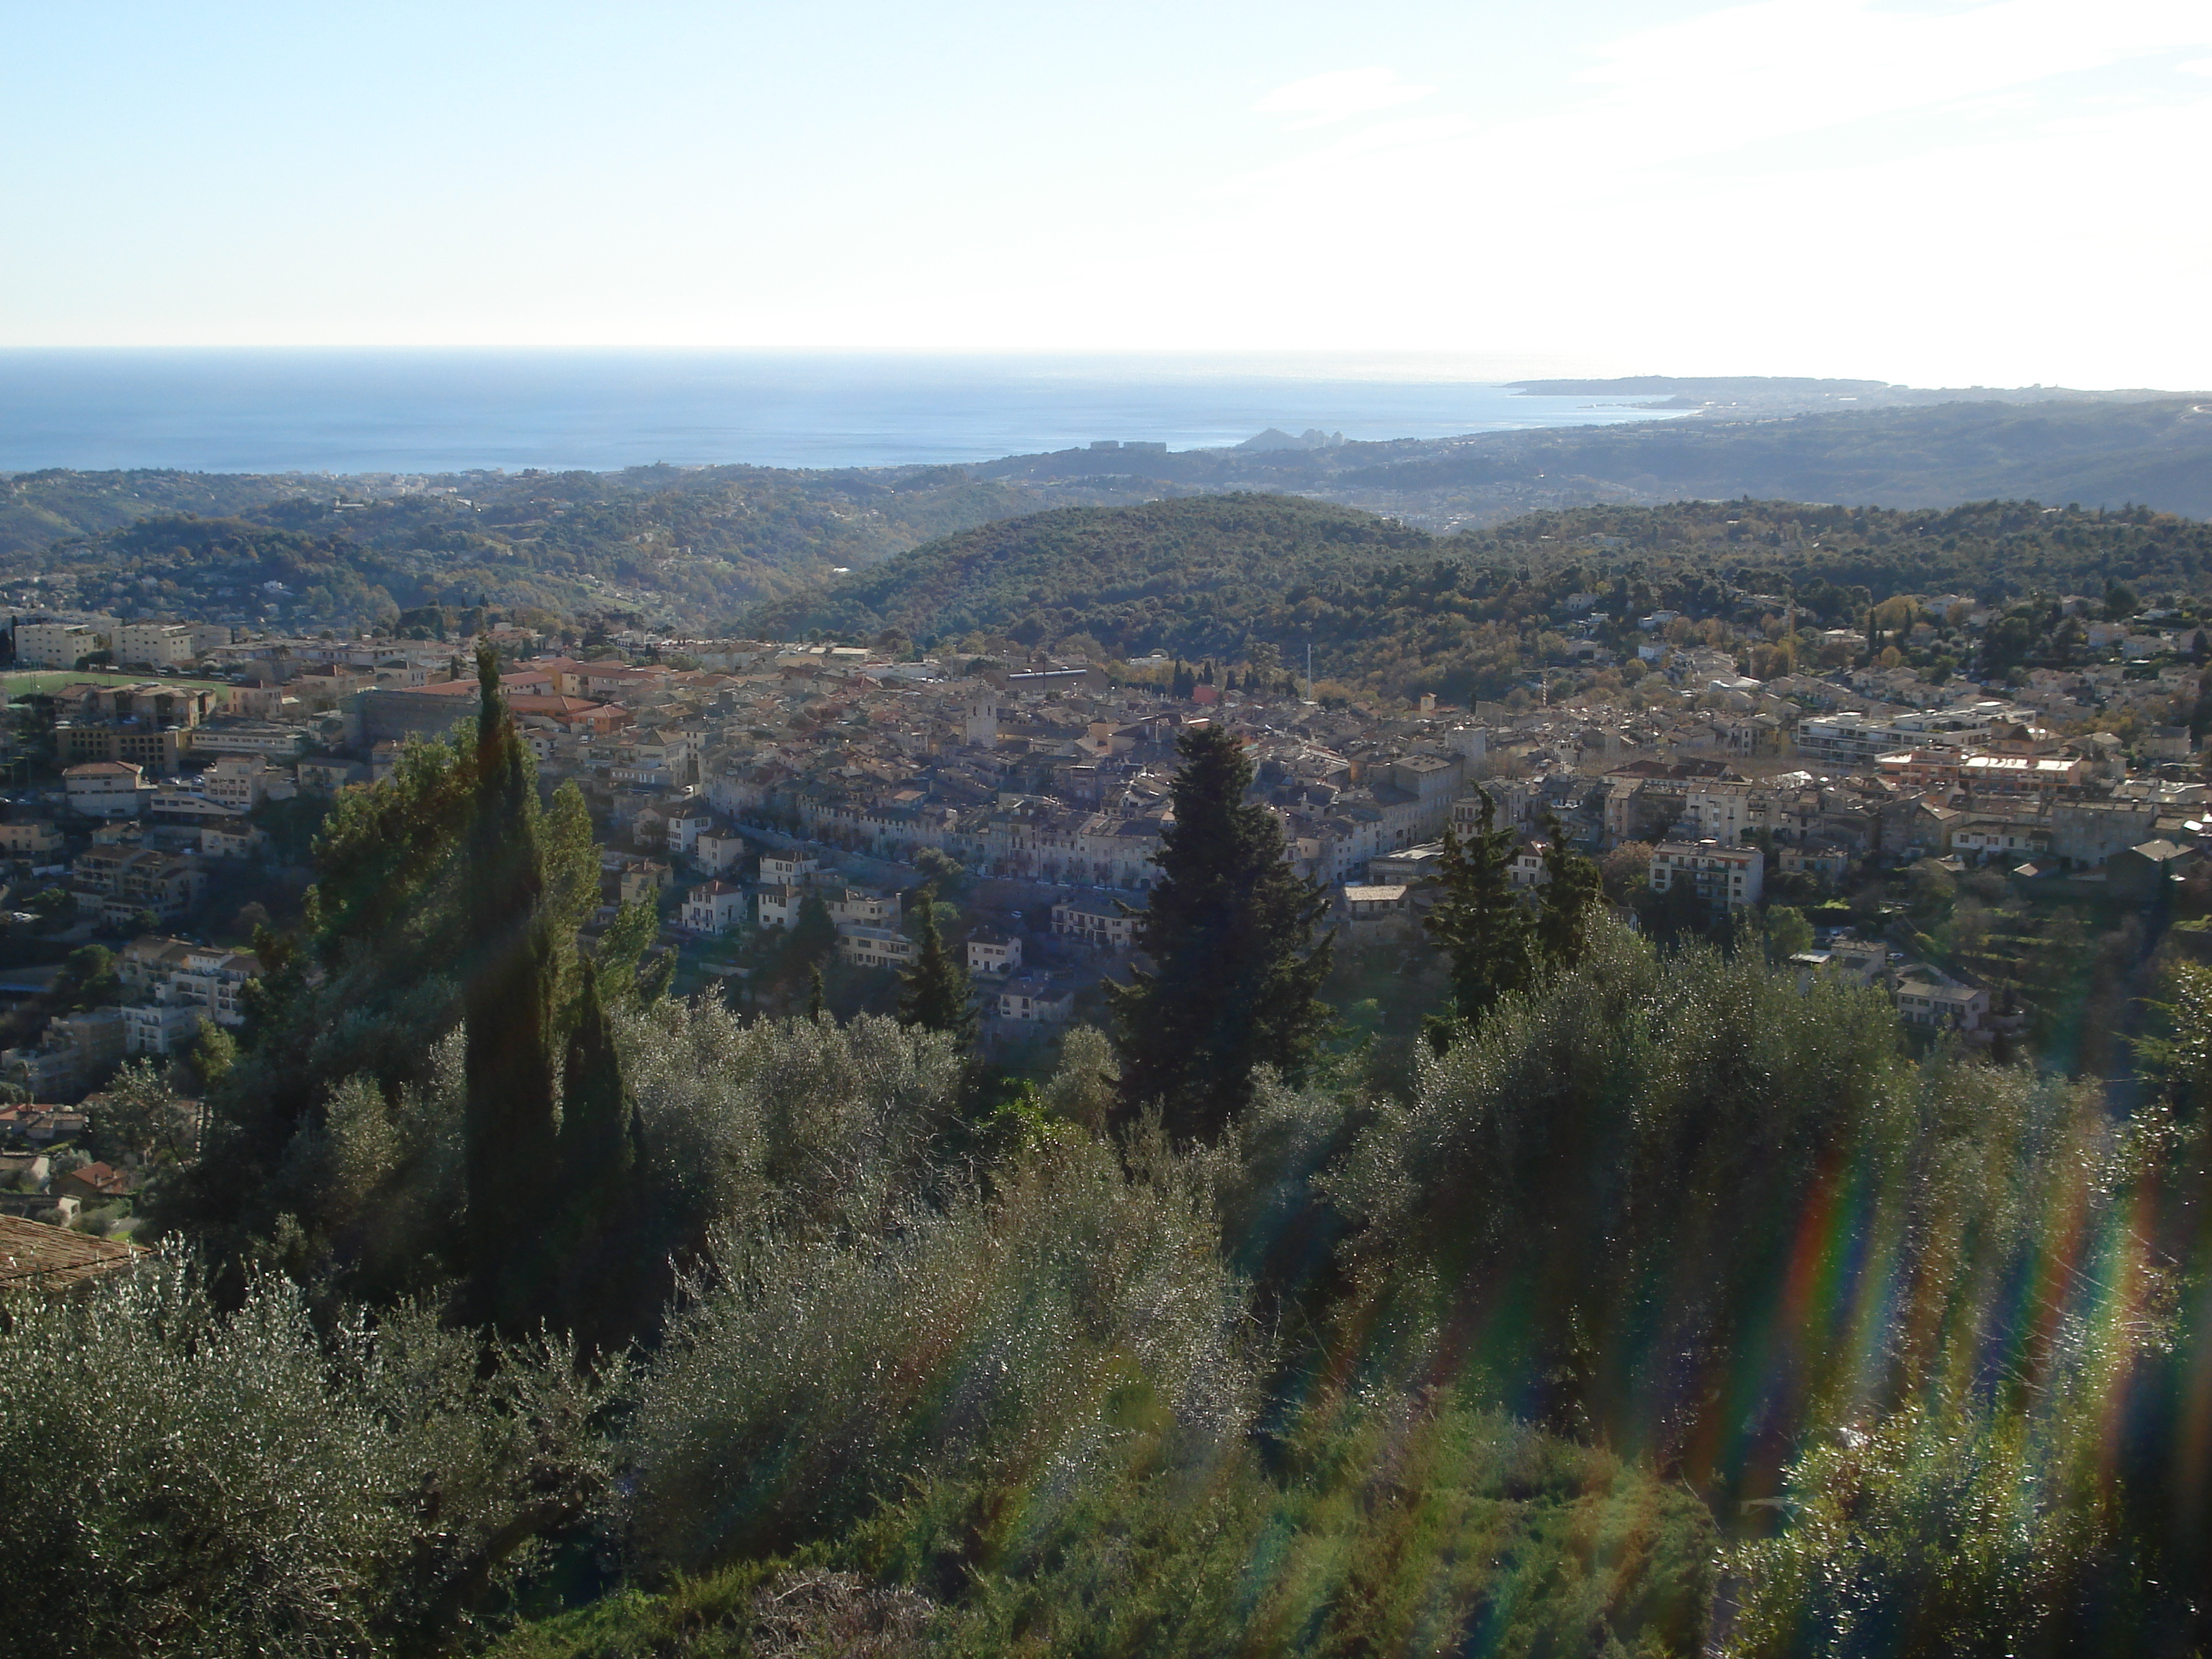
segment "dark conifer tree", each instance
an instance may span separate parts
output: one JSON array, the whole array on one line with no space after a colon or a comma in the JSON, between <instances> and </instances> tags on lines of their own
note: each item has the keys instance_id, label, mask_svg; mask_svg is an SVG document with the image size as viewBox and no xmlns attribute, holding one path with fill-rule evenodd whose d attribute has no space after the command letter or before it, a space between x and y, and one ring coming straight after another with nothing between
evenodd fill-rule
<instances>
[{"instance_id":1,"label":"dark conifer tree","mask_svg":"<svg viewBox=\"0 0 2212 1659\"><path fill-rule=\"evenodd\" d=\"M914 967L902 975L898 1018L906 1025L951 1034L963 1048L973 1042L976 1018L971 1002L969 977L963 964L946 948L935 915L935 890L933 884L920 890L917 915L917 956Z\"/></svg>"},{"instance_id":2,"label":"dark conifer tree","mask_svg":"<svg viewBox=\"0 0 2212 1659\"><path fill-rule=\"evenodd\" d=\"M1546 963L1563 969L1578 965L1587 945L1589 925L1603 891L1602 877L1595 861L1575 853L1567 846L1564 830L1556 816L1547 815L1547 847L1543 859L1547 878L1541 890L1536 925L1537 939Z\"/></svg>"},{"instance_id":3,"label":"dark conifer tree","mask_svg":"<svg viewBox=\"0 0 2212 1659\"><path fill-rule=\"evenodd\" d=\"M468 1255L473 1310L478 1318L510 1330L526 1328L544 1310L543 1255L533 1245L549 1220L543 1212L555 1157L556 1122L551 1035L556 963L533 779L500 685L496 654L487 644L477 656L482 702L475 757L475 805L466 842L471 884L470 949L466 989L465 1164L468 1202Z\"/></svg>"},{"instance_id":4,"label":"dark conifer tree","mask_svg":"<svg viewBox=\"0 0 2212 1659\"><path fill-rule=\"evenodd\" d=\"M807 1017L810 1021L817 1024L823 1019L825 1013L825 988L819 963L810 967Z\"/></svg>"},{"instance_id":5,"label":"dark conifer tree","mask_svg":"<svg viewBox=\"0 0 2212 1659\"><path fill-rule=\"evenodd\" d=\"M653 1291L643 1281L635 1205L638 1167L641 1160L639 1124L616 1046L611 1021L602 998L596 964L583 963L578 1017L566 1051L553 1205L560 1211L556 1233L562 1320L587 1353L618 1346L642 1328Z\"/></svg>"},{"instance_id":6,"label":"dark conifer tree","mask_svg":"<svg viewBox=\"0 0 2212 1659\"><path fill-rule=\"evenodd\" d=\"M1110 988L1122 1059L1124 1103L1133 1111L1158 1103L1170 1132L1179 1139L1213 1139L1249 1099L1254 1067L1266 1062L1295 1077L1309 1064L1331 1018L1315 994L1329 971L1330 941L1314 937L1327 903L1319 884L1299 878L1286 862L1279 824L1266 807L1244 801L1253 771L1240 740L1217 725L1188 731L1177 742L1182 762L1173 787L1175 820L1164 835L1158 860L1161 873L1139 930L1139 943L1155 967Z\"/></svg>"},{"instance_id":7,"label":"dark conifer tree","mask_svg":"<svg viewBox=\"0 0 2212 1659\"><path fill-rule=\"evenodd\" d=\"M819 891L810 890L802 899L799 912L781 946L780 978L791 984L810 971L818 974L820 965L836 948L837 939L836 925Z\"/></svg>"},{"instance_id":8,"label":"dark conifer tree","mask_svg":"<svg viewBox=\"0 0 2212 1659\"><path fill-rule=\"evenodd\" d=\"M1517 848L1512 831L1494 827L1494 803L1489 793L1477 788L1481 805L1476 832L1462 842L1448 825L1444 834L1439 879L1443 893L1425 924L1433 939L1449 954L1455 1014L1460 1021L1478 1021L1505 994L1524 988L1530 980L1534 939L1529 915L1512 885L1509 871ZM1431 1041L1441 1047L1449 1034L1431 1027Z\"/></svg>"}]
</instances>

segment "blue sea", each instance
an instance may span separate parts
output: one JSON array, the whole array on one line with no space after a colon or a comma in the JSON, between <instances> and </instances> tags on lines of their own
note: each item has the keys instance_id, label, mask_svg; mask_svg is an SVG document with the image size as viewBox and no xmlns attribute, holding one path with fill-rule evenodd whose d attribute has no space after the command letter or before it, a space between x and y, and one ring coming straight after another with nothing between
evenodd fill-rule
<instances>
[{"instance_id":1,"label":"blue sea","mask_svg":"<svg viewBox=\"0 0 2212 1659\"><path fill-rule=\"evenodd\" d=\"M0 351L0 471L145 467L234 472L453 472L480 468L611 469L657 462L818 468L971 462L1113 440L1163 441L1174 450L1232 445L1270 428L1379 440L1655 418L1650 411L1580 398L1534 397L1419 360L921 356L550 351L17 350Z\"/></svg>"}]
</instances>

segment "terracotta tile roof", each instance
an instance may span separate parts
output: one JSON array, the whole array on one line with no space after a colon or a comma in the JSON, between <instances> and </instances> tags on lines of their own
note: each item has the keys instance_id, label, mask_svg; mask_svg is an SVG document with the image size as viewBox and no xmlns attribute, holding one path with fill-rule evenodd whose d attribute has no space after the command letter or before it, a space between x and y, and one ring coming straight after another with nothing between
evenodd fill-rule
<instances>
[{"instance_id":1,"label":"terracotta tile roof","mask_svg":"<svg viewBox=\"0 0 2212 1659\"><path fill-rule=\"evenodd\" d=\"M140 1247L15 1217L0 1215L0 1292L22 1288L58 1290L124 1270L148 1254Z\"/></svg>"}]
</instances>

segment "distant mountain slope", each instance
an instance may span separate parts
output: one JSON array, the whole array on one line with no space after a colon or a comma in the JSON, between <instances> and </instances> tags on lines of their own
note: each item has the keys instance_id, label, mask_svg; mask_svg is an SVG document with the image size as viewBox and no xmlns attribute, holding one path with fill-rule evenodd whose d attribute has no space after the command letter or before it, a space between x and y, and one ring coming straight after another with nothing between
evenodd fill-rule
<instances>
[{"instance_id":1,"label":"distant mountain slope","mask_svg":"<svg viewBox=\"0 0 2212 1659\"><path fill-rule=\"evenodd\" d=\"M970 631L1008 629L1033 643L1099 629L1102 642L1176 635L1178 620L1213 611L1242 615L1255 599L1295 585L1430 554L1437 544L1427 533L1353 510L1290 496L1228 493L1115 508L1079 507L987 526L929 544L815 594L762 607L747 620L758 629L783 637L812 628L866 635L896 626L915 638L955 639Z\"/></svg>"},{"instance_id":2,"label":"distant mountain slope","mask_svg":"<svg viewBox=\"0 0 2212 1659\"><path fill-rule=\"evenodd\" d=\"M839 567L860 568L953 530L1076 502L1144 500L1158 487L1087 482L1034 484L976 479L960 468L924 467L842 472L799 472L744 467L645 467L613 473L459 474L402 489L389 476L351 478L140 472L46 472L0 479L0 581L15 585L12 601L99 608L146 605L170 614L266 624L294 614L319 626L360 626L413 606L492 602L568 616L592 611L634 615L675 630L713 631L745 605L816 585Z\"/></svg>"},{"instance_id":3,"label":"distant mountain slope","mask_svg":"<svg viewBox=\"0 0 2212 1659\"><path fill-rule=\"evenodd\" d=\"M58 469L0 477L0 557L42 550L60 538L116 530L151 514L189 513L209 516L225 516L286 495L304 493L308 481L276 476L240 474L199 474L164 469L79 472ZM330 486L316 479L325 495Z\"/></svg>"},{"instance_id":4,"label":"distant mountain slope","mask_svg":"<svg viewBox=\"0 0 2212 1659\"><path fill-rule=\"evenodd\" d=\"M1255 490L1369 510L1436 532L1499 525L1532 512L1750 497L1932 508L2005 498L2212 515L2211 401L2171 397L2006 392L1984 401L1914 402L1936 394L1890 386L1878 409L1750 417L1711 405L1679 420L1340 445L1311 434L1314 447L1155 453L1128 447L1008 458L974 466L802 471L741 466L635 468L615 473L470 473L407 483L390 477L49 471L0 477L0 584L9 604L133 609L259 624L356 627L416 605L493 603L563 614L607 613L686 632L723 629L750 607L811 592L843 567L857 571L960 530L1071 506L1117 506ZM1753 382L1653 380L1647 389L1740 390ZM1789 396L1771 383L1747 404L1767 410ZM1804 398L1833 398L1839 383L1809 383Z\"/></svg>"},{"instance_id":5,"label":"distant mountain slope","mask_svg":"<svg viewBox=\"0 0 2212 1659\"><path fill-rule=\"evenodd\" d=\"M951 650L969 639L1127 655L1158 648L1189 659L1249 659L1257 644L1296 664L1310 644L1321 674L1395 695L1495 696L1565 647L1542 635L1589 611L1595 596L1634 640L1632 615L1661 606L1704 617L1743 606L1754 624L1794 594L1802 625L1860 627L1868 606L1897 593L1966 592L1990 600L2034 591L2103 594L2112 582L2132 583L2143 599L2212 591L2212 525L2136 510L2109 515L2003 501L1920 513L1748 501L1589 507L1528 515L1503 526L1443 537L1331 504L1281 496L1226 494L1111 509L1079 508L998 523L936 541L813 593L758 608L745 622L765 635L868 638L893 627L923 646Z\"/></svg>"},{"instance_id":6,"label":"distant mountain slope","mask_svg":"<svg viewBox=\"0 0 2212 1659\"><path fill-rule=\"evenodd\" d=\"M1739 416L1722 408L1669 420L1316 448L1195 451L1159 455L1083 450L1008 459L975 469L979 477L1031 483L1114 478L1189 489L1284 489L1395 515L1438 529L1497 522L1529 510L1611 502L1650 504L1687 499L1763 498L1913 508L2007 498L2116 507L2131 502L2196 517L2212 516L2212 400L2175 397L2063 395L2031 400L2012 393L2002 398L1831 412Z\"/></svg>"},{"instance_id":7,"label":"distant mountain slope","mask_svg":"<svg viewBox=\"0 0 2212 1659\"><path fill-rule=\"evenodd\" d=\"M2212 405L2179 399L2149 402L1948 404L1740 422L1706 419L1517 434L1462 441L1443 450L1346 469L1334 481L1340 491L1400 493L1550 480L1553 489L1630 500L1752 497L1913 507L2002 498L2113 506L2136 502L2195 517L2212 516Z\"/></svg>"},{"instance_id":8,"label":"distant mountain slope","mask_svg":"<svg viewBox=\"0 0 2212 1659\"><path fill-rule=\"evenodd\" d=\"M1602 379L1565 379L1531 380L1507 383L1511 388L1537 395L1591 396L1647 395L1717 398L1767 395L1825 396L1871 394L1890 392L1890 383L1877 380L1766 376L1689 377L1646 375Z\"/></svg>"}]
</instances>

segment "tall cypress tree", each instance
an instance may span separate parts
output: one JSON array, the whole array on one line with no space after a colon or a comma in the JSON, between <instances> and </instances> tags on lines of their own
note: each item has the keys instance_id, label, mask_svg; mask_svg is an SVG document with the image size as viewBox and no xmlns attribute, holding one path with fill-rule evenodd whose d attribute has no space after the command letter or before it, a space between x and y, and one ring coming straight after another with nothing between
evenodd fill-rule
<instances>
[{"instance_id":1,"label":"tall cypress tree","mask_svg":"<svg viewBox=\"0 0 2212 1659\"><path fill-rule=\"evenodd\" d=\"M1462 842L1448 825L1443 835L1440 873L1441 896L1425 924L1431 937L1449 955L1455 1014L1460 1020L1479 1021L1504 995L1527 987L1533 966L1534 932L1528 913L1513 888L1509 872L1517 846L1512 831L1494 827L1494 803L1488 792L1479 789L1480 817L1476 831ZM1448 1032L1431 1026L1431 1041L1440 1048L1449 1040Z\"/></svg>"},{"instance_id":2,"label":"tall cypress tree","mask_svg":"<svg viewBox=\"0 0 2212 1659\"><path fill-rule=\"evenodd\" d=\"M1161 872L1139 930L1139 942L1155 966L1110 988L1122 1058L1124 1103L1133 1110L1158 1103L1171 1134L1212 1140L1249 1099L1254 1067L1265 1061L1296 1076L1310 1062L1331 1018L1315 994L1329 970L1331 941L1315 938L1327 901L1319 884L1298 877L1287 863L1279 824L1266 807L1244 801L1253 773L1241 741L1217 725L1188 731L1177 742L1182 762L1172 788L1176 819L1164 835L1157 860Z\"/></svg>"},{"instance_id":3,"label":"tall cypress tree","mask_svg":"<svg viewBox=\"0 0 2212 1659\"><path fill-rule=\"evenodd\" d=\"M795 982L811 969L818 971L820 965L836 951L838 937L835 923L818 890L810 889L805 895L793 926L787 929L778 954L778 979Z\"/></svg>"},{"instance_id":4,"label":"tall cypress tree","mask_svg":"<svg viewBox=\"0 0 2212 1659\"><path fill-rule=\"evenodd\" d=\"M618 1345L641 1328L653 1290L644 1281L635 1205L641 1149L638 1121L616 1048L611 1021L601 994L597 965L584 963L578 1016L564 1058L562 1116L557 1138L557 1171L551 1200L560 1210L556 1232L562 1320L587 1352Z\"/></svg>"},{"instance_id":5,"label":"tall cypress tree","mask_svg":"<svg viewBox=\"0 0 2212 1659\"><path fill-rule=\"evenodd\" d=\"M1567 845L1563 826L1554 815L1547 815L1547 847L1543 859L1547 878L1541 890L1536 925L1537 939L1546 963L1563 969L1577 965L1587 946L1589 923L1602 893L1602 877L1595 861L1576 854Z\"/></svg>"},{"instance_id":6,"label":"tall cypress tree","mask_svg":"<svg viewBox=\"0 0 2212 1659\"><path fill-rule=\"evenodd\" d=\"M486 645L477 655L481 702L475 759L475 804L466 843L471 883L470 959L466 978L465 1164L468 1202L467 1236L473 1310L477 1317L509 1331L526 1328L544 1309L543 1259L533 1244L547 1218L542 1212L554 1162L556 1128L551 1029L556 964L533 779L500 685L495 653Z\"/></svg>"},{"instance_id":7,"label":"tall cypress tree","mask_svg":"<svg viewBox=\"0 0 2212 1659\"><path fill-rule=\"evenodd\" d=\"M973 1043L976 1021L971 1001L969 979L964 965L945 947L935 915L935 890L933 884L921 889L917 916L918 951L915 965L902 975L898 1018L904 1025L952 1034L963 1048Z\"/></svg>"}]
</instances>

